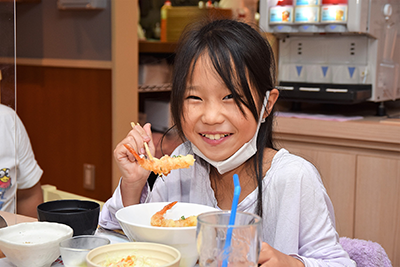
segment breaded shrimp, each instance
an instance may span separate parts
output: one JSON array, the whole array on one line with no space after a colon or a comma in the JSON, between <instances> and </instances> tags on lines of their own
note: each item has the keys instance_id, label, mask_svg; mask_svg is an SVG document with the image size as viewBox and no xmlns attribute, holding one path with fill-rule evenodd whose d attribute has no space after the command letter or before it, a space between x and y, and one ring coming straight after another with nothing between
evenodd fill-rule
<instances>
[{"instance_id":1,"label":"breaded shrimp","mask_svg":"<svg viewBox=\"0 0 400 267\"><path fill-rule=\"evenodd\" d=\"M195 159L194 159L193 155L189 154L185 156L180 155L171 157L167 155L165 155L159 159L153 157L148 149L146 150L150 159L146 159L139 156L133 148L126 144L124 145L133 155L138 162L141 167L147 170L152 171L157 174L161 175L159 174L168 175L172 169L188 168L194 164Z\"/></svg>"},{"instance_id":2,"label":"breaded shrimp","mask_svg":"<svg viewBox=\"0 0 400 267\"><path fill-rule=\"evenodd\" d=\"M167 210L171 209L177 202L178 201L175 201L168 204L165 206L159 211L154 214L151 219L151 224L152 226L165 227L181 227L196 226L197 224L197 216L191 216L186 218L182 218L178 220L166 219L165 220L164 216Z\"/></svg>"}]
</instances>

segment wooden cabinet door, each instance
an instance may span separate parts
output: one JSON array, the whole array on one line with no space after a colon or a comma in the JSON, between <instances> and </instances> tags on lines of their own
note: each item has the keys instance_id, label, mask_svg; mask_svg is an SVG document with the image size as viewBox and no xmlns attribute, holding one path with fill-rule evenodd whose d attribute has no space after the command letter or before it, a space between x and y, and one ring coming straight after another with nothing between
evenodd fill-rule
<instances>
[{"instance_id":1,"label":"wooden cabinet door","mask_svg":"<svg viewBox=\"0 0 400 267\"><path fill-rule=\"evenodd\" d=\"M356 155L334 151L324 150L317 147L313 148L311 144L303 145L286 143L284 147L292 153L302 157L314 164L320 173L325 187L332 202L335 210L336 226L339 236L344 236L352 238L354 235L354 214L356 165Z\"/></svg>"},{"instance_id":2,"label":"wooden cabinet door","mask_svg":"<svg viewBox=\"0 0 400 267\"><path fill-rule=\"evenodd\" d=\"M395 158L372 156L363 156L359 155L357 159L357 184L356 199L355 222L355 235L357 238L374 241L382 245L392 262L393 266L400 266L400 158Z\"/></svg>"}]
</instances>

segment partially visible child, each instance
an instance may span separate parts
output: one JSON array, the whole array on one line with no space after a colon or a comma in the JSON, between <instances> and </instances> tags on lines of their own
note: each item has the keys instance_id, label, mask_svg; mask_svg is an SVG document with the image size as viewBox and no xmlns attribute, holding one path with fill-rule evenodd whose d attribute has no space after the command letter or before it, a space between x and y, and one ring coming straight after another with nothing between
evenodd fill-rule
<instances>
[{"instance_id":1,"label":"partially visible child","mask_svg":"<svg viewBox=\"0 0 400 267\"><path fill-rule=\"evenodd\" d=\"M275 73L273 53L269 44L255 29L244 23L231 20L217 20L188 30L182 35L174 63L171 110L176 129L185 142L174 151L174 155L193 153L196 160L193 166L188 169L173 170L164 180L157 179L151 192L146 182L149 172L140 167L133 157L123 145L128 144L139 153L145 154L144 142L148 143L154 155L154 145L149 124L134 127L115 149L114 155L122 174L119 186L103 208L100 218L100 225L107 228L120 228L114 215L116 211L126 206L144 202L161 202L176 201L197 203L230 210L234 189L232 175L239 174L241 188L238 210L258 214L263 218L263 245L259 261L262 266L354 266L348 255L340 245L335 226L334 210L317 170L312 164L284 149L275 150L272 139L273 107L280 93L275 87Z\"/></svg>"},{"instance_id":2,"label":"partially visible child","mask_svg":"<svg viewBox=\"0 0 400 267\"><path fill-rule=\"evenodd\" d=\"M43 202L43 198L40 180L43 172L36 160L31 145L29 137L22 122L14 110L0 103L0 141L1 145L0 154L0 209L12 213L16 212L20 214L32 217L37 217L36 206Z\"/></svg>"}]
</instances>

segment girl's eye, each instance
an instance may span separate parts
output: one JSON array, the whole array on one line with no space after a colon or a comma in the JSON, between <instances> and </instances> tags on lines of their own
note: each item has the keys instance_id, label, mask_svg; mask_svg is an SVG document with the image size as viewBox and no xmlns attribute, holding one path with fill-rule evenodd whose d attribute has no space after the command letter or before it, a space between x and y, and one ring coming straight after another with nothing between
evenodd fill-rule
<instances>
[{"instance_id":1,"label":"girl's eye","mask_svg":"<svg viewBox=\"0 0 400 267\"><path fill-rule=\"evenodd\" d=\"M223 98L224 100L229 99L233 99L233 94L230 94L228 95Z\"/></svg>"},{"instance_id":2,"label":"girl's eye","mask_svg":"<svg viewBox=\"0 0 400 267\"><path fill-rule=\"evenodd\" d=\"M186 99L192 99L197 100L201 100L201 98L197 96L192 95L188 95L190 96L186 97Z\"/></svg>"}]
</instances>

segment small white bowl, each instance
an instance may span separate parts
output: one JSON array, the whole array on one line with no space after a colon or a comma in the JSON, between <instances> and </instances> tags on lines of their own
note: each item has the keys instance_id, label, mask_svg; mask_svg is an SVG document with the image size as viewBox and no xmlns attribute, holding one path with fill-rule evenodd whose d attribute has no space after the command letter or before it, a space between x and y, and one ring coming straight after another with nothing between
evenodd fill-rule
<instances>
[{"instance_id":1,"label":"small white bowl","mask_svg":"<svg viewBox=\"0 0 400 267\"><path fill-rule=\"evenodd\" d=\"M186 227L157 227L151 226L150 221L152 216L170 202L154 202L152 203L146 203L129 206L121 209L116 212L116 217L125 233L131 241L152 242L164 244L171 246L177 249L181 252L181 267L193 267L197 261L198 257L196 242L196 226ZM205 212L216 211L219 209L204 205L189 203L179 202L165 213L165 218L177 220L183 216L188 217L194 215L198 215Z\"/></svg>"},{"instance_id":2,"label":"small white bowl","mask_svg":"<svg viewBox=\"0 0 400 267\"><path fill-rule=\"evenodd\" d=\"M64 266L67 267L85 266L86 262L86 255L93 249L102 246L110 244L110 240L106 238L90 235L81 235L79 236L75 236L71 238L61 241L59 245L62 259Z\"/></svg>"},{"instance_id":3,"label":"small white bowl","mask_svg":"<svg viewBox=\"0 0 400 267\"><path fill-rule=\"evenodd\" d=\"M117 262L128 256L138 256L144 258L149 262L149 266L178 267L180 262L181 256L180 252L176 249L170 246L155 243L137 242L129 242L127 243L119 243L102 246L94 249L87 254L86 258L87 266L90 267L101 267L108 266L108 264Z\"/></svg>"},{"instance_id":4,"label":"small white bowl","mask_svg":"<svg viewBox=\"0 0 400 267\"><path fill-rule=\"evenodd\" d=\"M73 229L67 225L50 222L31 222L27 223L22 223L6 227L0 229L0 248L7 258L11 262L18 267L46 267L51 265L60 255L59 243L68 238L72 237L73 233Z\"/></svg>"}]
</instances>

